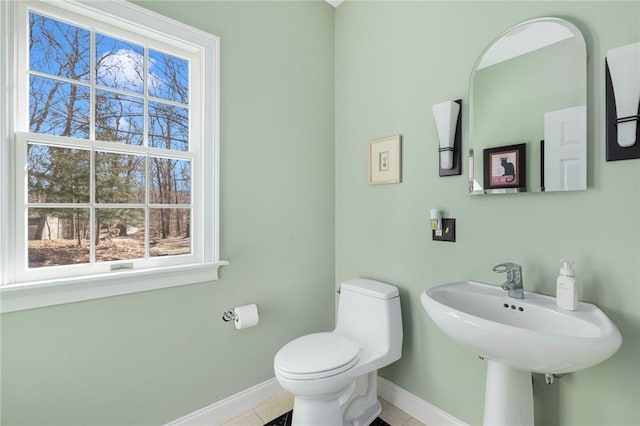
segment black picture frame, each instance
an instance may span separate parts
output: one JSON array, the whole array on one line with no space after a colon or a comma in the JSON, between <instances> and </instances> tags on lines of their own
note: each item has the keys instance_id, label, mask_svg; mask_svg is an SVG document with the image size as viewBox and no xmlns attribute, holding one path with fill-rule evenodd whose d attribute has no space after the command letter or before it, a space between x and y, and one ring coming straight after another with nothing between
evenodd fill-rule
<instances>
[{"instance_id":1,"label":"black picture frame","mask_svg":"<svg viewBox=\"0 0 640 426\"><path fill-rule=\"evenodd\" d=\"M526 191L527 186L526 177L526 143L483 149L483 181L485 190L500 189L514 189L520 191Z\"/></svg>"},{"instance_id":2,"label":"black picture frame","mask_svg":"<svg viewBox=\"0 0 640 426\"><path fill-rule=\"evenodd\" d=\"M545 192L545 140L543 139L544 140L540 140L540 159L541 157L540 164L540 184L541 192Z\"/></svg>"}]
</instances>

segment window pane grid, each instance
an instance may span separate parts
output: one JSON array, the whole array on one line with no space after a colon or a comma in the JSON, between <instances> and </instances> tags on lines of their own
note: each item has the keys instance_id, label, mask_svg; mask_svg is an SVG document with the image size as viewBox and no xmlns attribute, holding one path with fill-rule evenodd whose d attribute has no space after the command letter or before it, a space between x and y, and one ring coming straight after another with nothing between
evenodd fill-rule
<instances>
[{"instance_id":1,"label":"window pane grid","mask_svg":"<svg viewBox=\"0 0 640 426\"><path fill-rule=\"evenodd\" d=\"M148 79L144 77L143 82L144 107L143 110L143 144L145 147L149 147L149 103L150 101L148 95ZM145 46L144 53L144 60L143 64L144 68L144 74L146 77L149 73L149 50L147 46ZM148 234L146 239L148 242ZM147 176L147 183L148 181L148 174ZM147 247L147 254L148 252L148 245ZM148 163L147 165L147 171L148 169ZM146 232L148 233L148 229ZM147 198L148 200L148 193Z\"/></svg>"},{"instance_id":2,"label":"window pane grid","mask_svg":"<svg viewBox=\"0 0 640 426\"><path fill-rule=\"evenodd\" d=\"M105 91L125 96L130 96L148 99L150 101L164 104L175 107L189 109L189 104L187 104L162 98L151 96L125 90L101 85L79 80L75 80L68 78L34 70L29 70L29 75L44 78L64 83L72 84L83 87L90 88L94 88L98 90Z\"/></svg>"},{"instance_id":3,"label":"window pane grid","mask_svg":"<svg viewBox=\"0 0 640 426\"><path fill-rule=\"evenodd\" d=\"M16 189L18 204L10 215L25 224L18 227L17 251L28 264L30 238L20 228L29 228L29 215L42 211L49 218L46 227L55 228L57 235L66 235L83 240L83 250L89 251L89 265L125 259L149 259L148 267L211 261L210 251L203 250L203 241L191 242L192 218L196 237L203 234L202 218L218 212L202 206L208 195L203 194L200 155L210 156L199 137L204 134L217 143L216 134L200 131L201 121L200 108L210 109L211 104L203 105L200 93L188 96L194 83L191 78L200 78L198 70L205 53L217 59L217 41L194 32L183 42L178 34L163 38L149 37L142 27L125 25L121 34L118 21L105 22L95 13L85 20L81 8L58 8L53 5L36 3L17 7L18 17L36 15L83 37L80 60L66 67L64 60L50 66L30 66L29 55L29 31L18 31L21 49L18 68L27 72L18 73L18 105L16 141L26 142L16 151L19 160L30 143L73 154L78 150L89 153L88 191L83 190L70 199L66 194L78 191L55 191L30 198L28 183L23 186L18 178ZM121 44L99 48L101 34L118 34L140 47L144 71L139 81L145 87L130 91L130 84L111 84L100 78L100 59L105 52L118 53ZM138 221L145 237L140 239L144 256L112 258L95 251L96 243L106 240L115 227L121 214ZM29 126L29 117L31 100L23 94L32 89L32 81L45 85L43 93L48 93L47 87L61 87L58 92L57 120L73 126L51 125L41 131ZM26 282L81 275L106 272L105 268L87 269L82 261L63 262L48 274L47 270L28 272L17 269L9 275L9 282ZM144 177L130 188L124 187L119 197L106 199L101 187L109 189L109 180L118 180L117 163L128 164L130 156L145 158ZM107 165L101 156L122 155L114 166ZM119 125L116 118L138 120L133 128ZM205 93L213 100L215 83L205 83ZM154 174L161 175L155 184L149 176L154 170L150 163L152 157L157 164ZM165 231L169 239L183 238L180 244L164 245ZM176 261L160 257L189 255L188 259ZM18 20L20 29L29 28L29 19ZM101 96L111 105L118 105L118 110L105 108ZM57 50L59 58L71 50L65 47ZM29 175L28 164L17 162L18 171L26 166ZM173 63L176 69L157 68ZM192 135L199 136L195 144L189 143ZM207 61L207 69L218 70ZM153 229L153 221L164 224ZM138 188L144 188L144 196L139 195ZM217 163L211 157L208 165ZM191 75L192 63L196 74ZM79 26L69 22L83 22Z\"/></svg>"},{"instance_id":4,"label":"window pane grid","mask_svg":"<svg viewBox=\"0 0 640 426\"><path fill-rule=\"evenodd\" d=\"M130 260L143 261L159 257L189 255L193 253L191 234L191 213L194 206L190 203L178 202L182 199L191 200L192 189L190 179L191 155L181 158L143 154L138 150L124 149L105 149L85 145L79 147L68 138L53 138L62 142L54 143L39 140L52 138L47 136L31 135L23 139L24 143L31 147L32 157L46 162L55 155L61 155L71 161L70 167L76 171L81 168L78 164L88 164L86 175L88 190L86 201L82 202L82 195L74 202L41 202L25 199L26 216L29 222L26 231L30 243L27 247L26 268L30 270L46 267L91 265ZM142 170L144 195L142 202L101 202L97 197L98 192L109 189L109 184L99 185L98 157L104 156L100 164L104 169L104 160L112 160L116 166L141 157L143 166L138 165L138 170ZM46 174L38 175L38 167L30 166L25 170L32 186L36 184L35 175L45 180L50 177ZM172 193L153 202L151 190L155 188L168 188ZM119 242L124 234L130 242L137 240L132 235L142 231L137 248L135 243L124 244ZM120 194L127 189L116 186L123 184L116 175L108 174L116 182L113 190ZM189 177L186 184L180 182L179 172L187 169ZM56 255L47 260L46 254L55 240ZM125 171L128 176L135 175L135 170L128 165ZM152 169L159 176L153 184ZM101 147L113 147L108 143L100 143ZM70 190L69 184L62 184L64 190ZM45 229L49 232L45 238L41 237ZM74 152L87 157L74 158L78 156ZM61 151L56 154L50 149ZM77 190L72 192L78 197Z\"/></svg>"},{"instance_id":5,"label":"window pane grid","mask_svg":"<svg viewBox=\"0 0 640 426\"><path fill-rule=\"evenodd\" d=\"M35 70L29 70L30 75L49 79L57 81L66 83L73 84L84 87L89 88L92 86L91 82L71 79L66 77L39 71Z\"/></svg>"},{"instance_id":6,"label":"window pane grid","mask_svg":"<svg viewBox=\"0 0 640 426\"><path fill-rule=\"evenodd\" d=\"M144 208L148 207L153 208L178 208L176 209L192 208L193 204L156 204L152 203L146 204L107 204L73 203L75 204L67 203L35 203L31 202L24 205L28 208L90 208L94 207L101 208Z\"/></svg>"},{"instance_id":7,"label":"window pane grid","mask_svg":"<svg viewBox=\"0 0 640 426\"><path fill-rule=\"evenodd\" d=\"M96 81L95 76L96 72L95 67L95 62L96 58L95 51L95 32L91 30L90 37L90 83L91 87L90 108L90 117L96 117ZM96 124L95 119L91 119L90 123L89 140L96 140ZM92 251L91 257L93 260L94 256Z\"/></svg>"},{"instance_id":8,"label":"window pane grid","mask_svg":"<svg viewBox=\"0 0 640 426\"><path fill-rule=\"evenodd\" d=\"M47 79L52 94L63 83L67 90L57 102L65 105L68 112L66 117L61 107L57 117L48 104L42 105L43 111L36 110L35 97L30 100L31 117L30 130L39 133L122 142L122 135L128 143L140 133L139 145L156 148L163 147L170 150L189 151L191 146L189 142L189 123L191 116L189 101L190 79L190 61L141 44L132 43L31 11L29 15L32 27L31 40L46 39L52 43L30 43L30 55L29 74L31 79L36 78ZM69 126L51 124L34 127L33 117L36 112L41 112L40 121L79 121L74 127L81 126L83 118L71 113L72 108L82 108L82 101L87 103L86 131L77 127L72 134ZM80 33L86 45L79 46L71 44L65 52L65 45L54 47L52 31L45 31L49 27L60 27L68 33ZM73 63L57 70L42 59L51 55L50 51L60 56L67 55ZM120 118L99 109L106 103L120 108ZM137 121L138 132L130 129L114 128L114 123L132 122ZM140 113L135 110L135 102L140 102L142 106ZM105 94L109 97L98 102L99 93ZM82 90L87 90L86 101L83 100ZM77 71L76 62L84 67ZM136 114L141 114L141 119L134 118ZM114 131L117 137L108 137ZM104 122L111 120L111 133L110 126ZM153 105L154 115L149 114ZM38 28L37 22L44 22Z\"/></svg>"},{"instance_id":9,"label":"window pane grid","mask_svg":"<svg viewBox=\"0 0 640 426\"><path fill-rule=\"evenodd\" d=\"M73 138L42 134L26 133L21 133L25 144L37 145L58 148L65 148L92 151L109 152L119 154L123 154L149 156L174 160L181 160L194 162L196 157L194 153L190 152L172 151L159 148L134 146L109 142Z\"/></svg>"}]
</instances>

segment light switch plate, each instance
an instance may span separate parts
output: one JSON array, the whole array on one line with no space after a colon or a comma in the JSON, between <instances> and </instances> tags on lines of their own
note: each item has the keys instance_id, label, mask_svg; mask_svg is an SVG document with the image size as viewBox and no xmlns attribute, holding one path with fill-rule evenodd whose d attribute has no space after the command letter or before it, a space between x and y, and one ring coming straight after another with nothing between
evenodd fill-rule
<instances>
[{"instance_id":1,"label":"light switch plate","mask_svg":"<svg viewBox=\"0 0 640 426\"><path fill-rule=\"evenodd\" d=\"M436 236L435 231L432 231L432 241L437 241L456 242L456 235L455 231L456 223L456 219L450 218L442 218L442 235Z\"/></svg>"}]
</instances>

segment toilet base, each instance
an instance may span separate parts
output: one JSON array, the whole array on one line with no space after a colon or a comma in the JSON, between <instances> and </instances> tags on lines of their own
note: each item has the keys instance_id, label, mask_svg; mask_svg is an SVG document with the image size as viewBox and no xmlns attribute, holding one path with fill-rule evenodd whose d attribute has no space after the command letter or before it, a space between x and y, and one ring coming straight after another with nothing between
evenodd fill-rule
<instances>
[{"instance_id":1,"label":"toilet base","mask_svg":"<svg viewBox=\"0 0 640 426\"><path fill-rule=\"evenodd\" d=\"M352 426L367 426L371 424L380 414L382 409L380 402L376 399L373 404L368 407L357 417L348 422L345 422L345 425Z\"/></svg>"},{"instance_id":2,"label":"toilet base","mask_svg":"<svg viewBox=\"0 0 640 426\"><path fill-rule=\"evenodd\" d=\"M294 401L294 407L292 421L293 426L299 425L310 426L368 426L381 414L381 403L376 399L371 405L366 408L355 418L347 420L343 419L343 412L337 400L312 400L296 397Z\"/></svg>"},{"instance_id":3,"label":"toilet base","mask_svg":"<svg viewBox=\"0 0 640 426\"><path fill-rule=\"evenodd\" d=\"M294 403L294 407L292 421L292 425L317 426L343 426L343 413L337 398L325 399L307 399L299 396L295 396Z\"/></svg>"},{"instance_id":4,"label":"toilet base","mask_svg":"<svg viewBox=\"0 0 640 426\"><path fill-rule=\"evenodd\" d=\"M355 380L353 391L344 407L344 424L350 426L368 426L373 420L377 418L381 411L381 405L377 398L377 369L364 376L359 377Z\"/></svg>"},{"instance_id":5,"label":"toilet base","mask_svg":"<svg viewBox=\"0 0 640 426\"><path fill-rule=\"evenodd\" d=\"M362 376L358 377L348 385L346 389L334 396L317 396L307 397L296 395L294 401L294 405L292 421L292 426L367 426L377 418L381 412L381 404L377 398L377 370Z\"/></svg>"}]
</instances>

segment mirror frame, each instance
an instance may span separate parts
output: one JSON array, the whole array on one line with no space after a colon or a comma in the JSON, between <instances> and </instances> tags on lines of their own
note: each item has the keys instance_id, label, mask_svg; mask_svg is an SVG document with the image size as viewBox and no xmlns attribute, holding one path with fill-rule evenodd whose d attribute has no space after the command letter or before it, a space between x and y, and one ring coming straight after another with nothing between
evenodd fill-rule
<instances>
[{"instance_id":1,"label":"mirror frame","mask_svg":"<svg viewBox=\"0 0 640 426\"><path fill-rule=\"evenodd\" d=\"M527 26L539 22L554 22L563 25L572 32L580 44L584 53L585 63L585 67L584 71L585 77L585 115L589 112L588 102L588 52L586 42L582 32L574 23L562 18L549 16L530 19L514 25L502 32L491 41L482 51L474 63L469 80L469 105L468 150L468 192L472 195L494 195L512 193L538 192L542 193L545 191L530 191L526 189L518 188L512 188L490 189L485 188L482 180L478 182L479 188L475 185L477 181L475 177L475 165L478 164L483 168L483 153L479 152L474 157L473 139L474 117L473 111L474 107L474 98L473 93L475 77L478 67L486 53L495 45L495 43L507 34L520 27ZM585 121L585 138L587 150L585 161L588 177L588 152L589 138L588 127ZM586 190L589 182L585 182L585 188L579 190ZM552 191L555 192L570 192L568 191Z\"/></svg>"}]
</instances>

